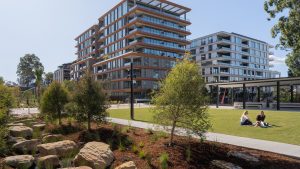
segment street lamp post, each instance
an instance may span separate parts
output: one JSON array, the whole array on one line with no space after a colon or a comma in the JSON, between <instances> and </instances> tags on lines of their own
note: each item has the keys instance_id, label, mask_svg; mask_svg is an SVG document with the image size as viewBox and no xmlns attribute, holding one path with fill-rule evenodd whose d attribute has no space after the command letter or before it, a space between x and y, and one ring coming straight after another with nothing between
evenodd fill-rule
<instances>
[{"instance_id":1,"label":"street lamp post","mask_svg":"<svg viewBox=\"0 0 300 169\"><path fill-rule=\"evenodd\" d=\"M133 92L134 84L134 76L135 76L133 72L133 58L131 58L130 67L130 76L129 74L130 78L130 116L131 120L134 120L134 90Z\"/></svg>"}]
</instances>

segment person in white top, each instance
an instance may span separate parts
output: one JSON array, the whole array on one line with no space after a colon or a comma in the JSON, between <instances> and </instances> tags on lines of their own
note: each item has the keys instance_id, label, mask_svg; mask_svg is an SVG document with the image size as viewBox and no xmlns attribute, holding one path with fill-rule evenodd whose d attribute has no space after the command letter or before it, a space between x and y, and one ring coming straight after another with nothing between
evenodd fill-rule
<instances>
[{"instance_id":1,"label":"person in white top","mask_svg":"<svg viewBox=\"0 0 300 169\"><path fill-rule=\"evenodd\" d=\"M253 125L253 124L250 120L248 116L248 111L245 111L242 115L240 120L240 124L243 125Z\"/></svg>"}]
</instances>

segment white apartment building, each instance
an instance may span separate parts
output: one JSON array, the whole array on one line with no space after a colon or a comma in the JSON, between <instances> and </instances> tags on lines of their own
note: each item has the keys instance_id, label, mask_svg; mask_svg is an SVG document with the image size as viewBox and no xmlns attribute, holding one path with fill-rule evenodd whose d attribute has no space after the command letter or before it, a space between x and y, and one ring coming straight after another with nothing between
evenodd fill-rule
<instances>
[{"instance_id":1,"label":"white apartment building","mask_svg":"<svg viewBox=\"0 0 300 169\"><path fill-rule=\"evenodd\" d=\"M267 43L263 41L259 40L235 33L230 33L222 31L192 40L191 45L187 46L193 57L201 66L202 74L205 79L206 83L235 81L250 80L263 79L281 77L279 72L270 70L271 65L269 55L271 55L270 49L272 46Z\"/></svg>"}]
</instances>

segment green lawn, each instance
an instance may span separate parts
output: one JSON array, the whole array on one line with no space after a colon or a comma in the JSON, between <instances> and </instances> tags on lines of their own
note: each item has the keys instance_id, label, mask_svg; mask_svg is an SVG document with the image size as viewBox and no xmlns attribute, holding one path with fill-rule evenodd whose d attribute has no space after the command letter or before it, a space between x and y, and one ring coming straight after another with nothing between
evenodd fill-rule
<instances>
[{"instance_id":1,"label":"green lawn","mask_svg":"<svg viewBox=\"0 0 300 169\"><path fill-rule=\"evenodd\" d=\"M210 108L209 112L213 127L210 131L212 132L238 136L254 138L279 142L287 143L291 144L300 145L300 112L274 111L265 111L266 116L267 116L265 121L273 125L273 127L269 128L250 127L244 126L240 126L239 121L241 115L243 110L212 109L211 109ZM153 122L153 113L151 109L145 108L135 109L135 119L139 121ZM110 116L115 118L130 119L129 109L112 109L114 110L109 110ZM259 112L259 110L249 110L249 116L253 122L256 116Z\"/></svg>"}]
</instances>

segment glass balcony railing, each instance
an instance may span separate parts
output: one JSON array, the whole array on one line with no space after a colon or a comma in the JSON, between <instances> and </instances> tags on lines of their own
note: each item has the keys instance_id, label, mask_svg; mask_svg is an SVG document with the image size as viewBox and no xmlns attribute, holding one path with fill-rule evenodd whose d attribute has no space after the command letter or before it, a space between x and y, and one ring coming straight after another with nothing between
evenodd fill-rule
<instances>
[{"instance_id":1,"label":"glass balcony railing","mask_svg":"<svg viewBox=\"0 0 300 169\"><path fill-rule=\"evenodd\" d=\"M154 12L167 16L182 20L187 21L188 21L190 20L183 17L170 14L166 13L167 12L160 11L156 9L144 6L138 4L129 9L129 11L131 11L136 8L138 7L141 8L148 10L152 12Z\"/></svg>"},{"instance_id":2,"label":"glass balcony railing","mask_svg":"<svg viewBox=\"0 0 300 169\"><path fill-rule=\"evenodd\" d=\"M151 18L140 17L141 20L152 23L165 26L176 29L179 29L184 31L188 31L189 33L189 30L184 27L175 26L167 23L165 23L161 20L162 21L155 20L149 19Z\"/></svg>"}]
</instances>

